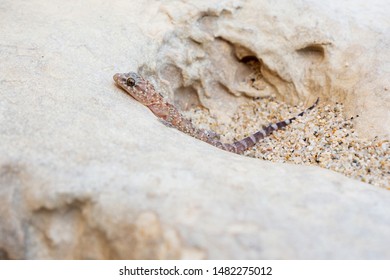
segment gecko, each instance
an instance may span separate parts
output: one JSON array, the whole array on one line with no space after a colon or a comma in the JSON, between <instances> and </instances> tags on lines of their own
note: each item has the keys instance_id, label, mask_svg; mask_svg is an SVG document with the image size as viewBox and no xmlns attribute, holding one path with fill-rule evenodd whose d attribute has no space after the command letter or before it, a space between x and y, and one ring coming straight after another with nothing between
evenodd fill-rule
<instances>
[{"instance_id":1,"label":"gecko","mask_svg":"<svg viewBox=\"0 0 390 280\"><path fill-rule=\"evenodd\" d=\"M297 115L288 119L262 127L262 129L238 141L231 143L224 143L220 141L220 136L215 132L203 129L196 128L189 119L186 119L178 110L175 106L166 101L162 95L156 91L154 87L150 82L134 72L130 72L128 73L116 73L113 77L115 83L133 98L150 109L155 116L163 123L169 127L173 127L189 135L228 152L232 152L238 154L242 154L248 149L252 147L258 142L271 134L275 131L283 128L287 126L298 117L302 116L315 107L319 101L319 97L314 104Z\"/></svg>"}]
</instances>

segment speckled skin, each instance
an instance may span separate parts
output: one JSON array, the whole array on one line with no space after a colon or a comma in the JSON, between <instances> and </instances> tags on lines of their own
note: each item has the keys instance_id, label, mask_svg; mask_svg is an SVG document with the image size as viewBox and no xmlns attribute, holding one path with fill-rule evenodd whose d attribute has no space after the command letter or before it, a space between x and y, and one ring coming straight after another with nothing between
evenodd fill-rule
<instances>
[{"instance_id":1,"label":"speckled skin","mask_svg":"<svg viewBox=\"0 0 390 280\"><path fill-rule=\"evenodd\" d=\"M164 124L174 127L183 132L219 148L233 153L241 154L246 150L253 146L262 139L271 134L271 133L288 125L299 116L314 108L318 104L318 100L310 107L296 116L286 120L265 127L261 130L239 141L230 144L219 142L219 135L213 132L201 129L198 129L193 126L190 120L184 118L182 114L171 104L165 101L162 95L155 90L152 84L134 72L130 72L128 73L118 73L113 76L113 78L117 85L123 89L135 99L150 109L157 117L161 119Z\"/></svg>"}]
</instances>

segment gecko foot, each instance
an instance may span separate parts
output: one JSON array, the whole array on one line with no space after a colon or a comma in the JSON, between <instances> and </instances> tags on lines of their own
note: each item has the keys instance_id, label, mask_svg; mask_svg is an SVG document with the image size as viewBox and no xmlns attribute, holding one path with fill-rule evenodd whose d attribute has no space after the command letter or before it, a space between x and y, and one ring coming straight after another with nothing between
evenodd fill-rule
<instances>
[{"instance_id":1,"label":"gecko foot","mask_svg":"<svg viewBox=\"0 0 390 280\"><path fill-rule=\"evenodd\" d=\"M207 137L212 139L215 140L220 140L220 135L213 131L209 130L203 130L203 132L206 136L207 134Z\"/></svg>"}]
</instances>

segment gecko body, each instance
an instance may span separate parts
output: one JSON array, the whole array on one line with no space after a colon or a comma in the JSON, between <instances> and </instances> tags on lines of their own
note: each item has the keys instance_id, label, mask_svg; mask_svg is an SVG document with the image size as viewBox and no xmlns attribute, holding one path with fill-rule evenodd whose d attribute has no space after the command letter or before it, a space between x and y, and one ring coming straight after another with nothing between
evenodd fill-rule
<instances>
[{"instance_id":1,"label":"gecko body","mask_svg":"<svg viewBox=\"0 0 390 280\"><path fill-rule=\"evenodd\" d=\"M224 143L219 140L219 135L214 132L194 127L190 120L186 119L177 109L175 106L169 103L156 91L151 83L134 72L127 73L118 73L113 76L113 78L117 85L125 91L136 100L147 107L165 124L171 127L174 127L183 132L221 149L239 154L252 147L262 139L268 136L273 132L277 130L285 127L298 117L313 109L318 104L318 100L311 106L296 116L289 119L265 126L260 130L249 136L233 143Z\"/></svg>"}]
</instances>

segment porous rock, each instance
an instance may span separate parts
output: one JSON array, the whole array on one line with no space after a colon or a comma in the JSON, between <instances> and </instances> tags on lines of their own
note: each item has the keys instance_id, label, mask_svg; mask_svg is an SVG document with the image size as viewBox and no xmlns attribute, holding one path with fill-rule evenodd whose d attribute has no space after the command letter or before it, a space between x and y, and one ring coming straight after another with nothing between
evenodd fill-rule
<instances>
[{"instance_id":1,"label":"porous rock","mask_svg":"<svg viewBox=\"0 0 390 280\"><path fill-rule=\"evenodd\" d=\"M363 15L359 15L359 5L351 1L344 5L332 0L331 8L308 0L297 3L281 1L273 6L267 1L198 1L194 4L183 1L84 1L74 2L33 0L28 2L2 1L0 9L1 57L0 104L0 257L14 259L80 259L257 258L281 259L368 258L390 258L387 246L390 233L390 192L346 178L339 174L318 168L272 163L227 153L162 125L148 110L115 87L112 77L115 72L139 70L153 80L158 88L174 96L179 88L187 87L206 106L218 111L218 103L228 112L236 106L234 100L267 93L247 90L242 86L233 66L246 68L238 58L255 57L262 62L264 83L285 99L294 102L319 95L329 101L346 100L352 113L361 112L363 125L374 121L388 105L388 91L380 90L384 83L387 46L383 15L390 10L386 1L378 1L380 8L371 3ZM183 59L186 49L178 44L177 64L172 66L178 75L166 75L163 69L171 38L193 41L205 61L190 60L186 66ZM228 62L217 56L224 71L202 70L206 67L216 67L214 43L230 54L231 70ZM375 22L369 29L367 21L356 21L375 13ZM212 79L222 89L214 99ZM349 8L342 16L334 12L339 6ZM222 90L243 97L224 96ZM386 131L382 125L375 125L376 131ZM374 93L366 91L369 86L379 90ZM198 63L199 69L192 69Z\"/></svg>"}]
</instances>

